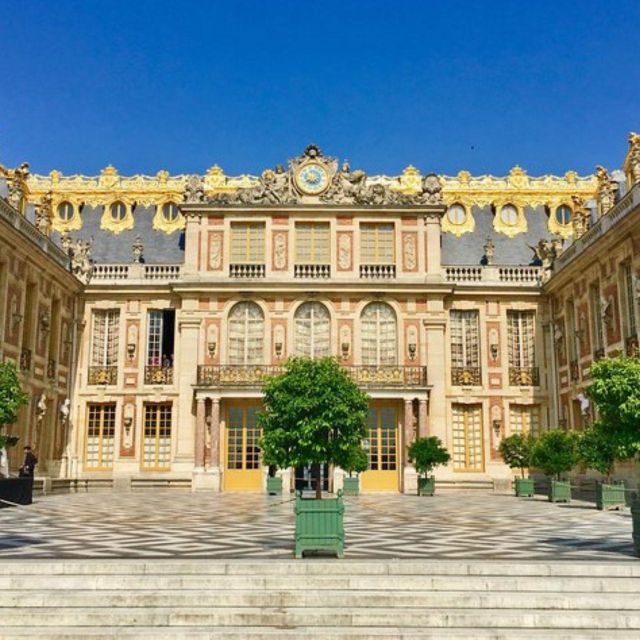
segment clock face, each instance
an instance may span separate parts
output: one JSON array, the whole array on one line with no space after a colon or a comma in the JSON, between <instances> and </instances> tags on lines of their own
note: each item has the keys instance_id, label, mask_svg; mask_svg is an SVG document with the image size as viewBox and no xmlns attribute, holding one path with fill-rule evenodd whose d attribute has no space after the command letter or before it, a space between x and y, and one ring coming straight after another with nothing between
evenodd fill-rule
<instances>
[{"instance_id":1,"label":"clock face","mask_svg":"<svg viewBox=\"0 0 640 640\"><path fill-rule=\"evenodd\" d=\"M317 163L307 163L299 170L296 176L296 183L300 190L309 195L317 195L325 191L329 185L329 176L325 167Z\"/></svg>"}]
</instances>

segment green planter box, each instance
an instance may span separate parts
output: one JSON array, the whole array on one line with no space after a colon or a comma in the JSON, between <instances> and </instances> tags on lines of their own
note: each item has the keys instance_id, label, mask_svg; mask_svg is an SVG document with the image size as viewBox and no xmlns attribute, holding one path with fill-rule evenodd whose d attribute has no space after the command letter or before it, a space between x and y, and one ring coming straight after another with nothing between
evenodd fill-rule
<instances>
[{"instance_id":1,"label":"green planter box","mask_svg":"<svg viewBox=\"0 0 640 640\"><path fill-rule=\"evenodd\" d=\"M418 495L423 496L433 496L435 492L435 477L430 477L424 478L422 477L418 477Z\"/></svg>"},{"instance_id":2,"label":"green planter box","mask_svg":"<svg viewBox=\"0 0 640 640\"><path fill-rule=\"evenodd\" d=\"M625 487L623 482L612 484L597 482L596 485L596 503L597 509L601 510L618 509L626 506L625 495Z\"/></svg>"},{"instance_id":3,"label":"green planter box","mask_svg":"<svg viewBox=\"0 0 640 640\"><path fill-rule=\"evenodd\" d=\"M635 550L637 555L640 556L640 496L636 496L632 504L631 509L632 520L633 530L633 539Z\"/></svg>"},{"instance_id":4,"label":"green planter box","mask_svg":"<svg viewBox=\"0 0 640 640\"><path fill-rule=\"evenodd\" d=\"M281 477L273 477L267 476L267 493L270 495L278 495L282 494L283 482Z\"/></svg>"},{"instance_id":5,"label":"green planter box","mask_svg":"<svg viewBox=\"0 0 640 640\"><path fill-rule=\"evenodd\" d=\"M533 478L515 478L515 495L518 497L533 497L535 493L535 487Z\"/></svg>"},{"instance_id":6,"label":"green planter box","mask_svg":"<svg viewBox=\"0 0 640 640\"><path fill-rule=\"evenodd\" d=\"M554 502L571 502L571 487L570 482L552 480L549 491L549 501Z\"/></svg>"},{"instance_id":7,"label":"green planter box","mask_svg":"<svg viewBox=\"0 0 640 640\"><path fill-rule=\"evenodd\" d=\"M343 522L344 508L342 492L338 491L337 498L321 499L303 498L301 492L296 495L295 508L296 523L295 530L295 557L301 559L304 551L333 551L339 559L344 557L344 526Z\"/></svg>"},{"instance_id":8,"label":"green planter box","mask_svg":"<svg viewBox=\"0 0 640 640\"><path fill-rule=\"evenodd\" d=\"M359 494L359 477L344 477L343 486L343 491L344 495L348 495L355 496Z\"/></svg>"}]
</instances>

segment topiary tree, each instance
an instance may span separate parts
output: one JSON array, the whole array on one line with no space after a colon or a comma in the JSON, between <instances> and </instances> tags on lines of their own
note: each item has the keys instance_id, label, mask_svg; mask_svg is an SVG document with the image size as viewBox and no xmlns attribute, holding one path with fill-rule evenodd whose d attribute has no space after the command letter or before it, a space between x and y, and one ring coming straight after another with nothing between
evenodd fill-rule
<instances>
[{"instance_id":1,"label":"topiary tree","mask_svg":"<svg viewBox=\"0 0 640 640\"><path fill-rule=\"evenodd\" d=\"M16 369L15 364L11 362L0 363L0 431L7 425L15 423L18 417L18 413L21 407L27 403L29 397L23 391L21 387ZM0 448L1 448L17 443L17 438L1 434L0 432Z\"/></svg>"},{"instance_id":2,"label":"topiary tree","mask_svg":"<svg viewBox=\"0 0 640 640\"><path fill-rule=\"evenodd\" d=\"M531 461L532 465L540 469L549 477L555 476L558 481L561 474L570 471L579 460L577 453L576 438L575 434L559 429L553 429L544 432L537 438L532 448Z\"/></svg>"},{"instance_id":3,"label":"topiary tree","mask_svg":"<svg viewBox=\"0 0 640 640\"><path fill-rule=\"evenodd\" d=\"M351 450L342 468L348 473L351 478L353 473L360 473L368 470L369 466L369 458L366 452L360 445Z\"/></svg>"},{"instance_id":4,"label":"topiary tree","mask_svg":"<svg viewBox=\"0 0 640 640\"><path fill-rule=\"evenodd\" d=\"M409 447L408 452L409 461L413 462L417 473L425 477L437 467L448 463L450 459L450 454L444 446L439 438L435 436L417 438Z\"/></svg>"},{"instance_id":5,"label":"topiary tree","mask_svg":"<svg viewBox=\"0 0 640 640\"><path fill-rule=\"evenodd\" d=\"M291 358L284 366L284 372L267 380L264 387L264 410L258 414L258 423L263 433L260 443L264 462L282 468L313 465L317 498L321 499L320 464L327 463L346 468L354 450L360 446L367 433L368 396L354 383L335 358Z\"/></svg>"},{"instance_id":6,"label":"topiary tree","mask_svg":"<svg viewBox=\"0 0 640 640\"><path fill-rule=\"evenodd\" d=\"M619 459L629 458L640 452L640 358L620 356L615 358L604 358L592 364L590 371L592 382L587 389L587 394L596 404L598 411L598 425L604 437L610 438L615 444Z\"/></svg>"},{"instance_id":7,"label":"topiary tree","mask_svg":"<svg viewBox=\"0 0 640 640\"><path fill-rule=\"evenodd\" d=\"M599 422L590 428L578 434L577 448L579 459L590 469L596 470L605 476L609 482L615 461L621 457L620 447L610 433L608 433Z\"/></svg>"},{"instance_id":8,"label":"topiary tree","mask_svg":"<svg viewBox=\"0 0 640 640\"><path fill-rule=\"evenodd\" d=\"M499 447L499 451L505 463L512 469L520 469L523 479L525 476L525 470L531 466L531 460L532 450L535 440L531 435L527 434L516 433L501 440Z\"/></svg>"}]
</instances>

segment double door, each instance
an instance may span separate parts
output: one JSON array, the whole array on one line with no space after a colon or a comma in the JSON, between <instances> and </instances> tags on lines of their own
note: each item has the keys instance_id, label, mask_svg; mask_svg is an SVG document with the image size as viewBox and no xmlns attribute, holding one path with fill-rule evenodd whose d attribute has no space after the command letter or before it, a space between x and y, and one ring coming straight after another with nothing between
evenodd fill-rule
<instances>
[{"instance_id":1,"label":"double door","mask_svg":"<svg viewBox=\"0 0 640 640\"><path fill-rule=\"evenodd\" d=\"M258 445L261 433L257 423L257 413L260 407L256 405L230 405L226 412L224 487L225 491L254 491L258 492L262 490L262 474L260 450Z\"/></svg>"},{"instance_id":2,"label":"double door","mask_svg":"<svg viewBox=\"0 0 640 640\"><path fill-rule=\"evenodd\" d=\"M399 491L400 483L399 473L400 469L398 435L399 431L397 406L373 406L369 408L368 421L368 442L369 470L361 474L361 490L366 491Z\"/></svg>"}]
</instances>

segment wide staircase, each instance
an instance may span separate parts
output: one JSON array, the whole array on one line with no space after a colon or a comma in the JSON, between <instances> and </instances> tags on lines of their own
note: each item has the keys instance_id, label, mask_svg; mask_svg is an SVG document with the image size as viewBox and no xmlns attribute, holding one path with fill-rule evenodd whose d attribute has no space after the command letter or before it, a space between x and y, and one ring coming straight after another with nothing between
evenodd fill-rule
<instances>
[{"instance_id":1,"label":"wide staircase","mask_svg":"<svg viewBox=\"0 0 640 640\"><path fill-rule=\"evenodd\" d=\"M36 638L40 640L141 638L152 639L258 639L293 638L362 640L446 638L485 639L535 639L640 638L640 562L626 561L608 563L469 561L356 561L342 560L262 561L148 560L44 561L0 561L0 639Z\"/></svg>"}]
</instances>

